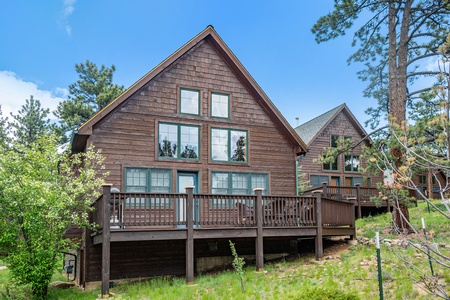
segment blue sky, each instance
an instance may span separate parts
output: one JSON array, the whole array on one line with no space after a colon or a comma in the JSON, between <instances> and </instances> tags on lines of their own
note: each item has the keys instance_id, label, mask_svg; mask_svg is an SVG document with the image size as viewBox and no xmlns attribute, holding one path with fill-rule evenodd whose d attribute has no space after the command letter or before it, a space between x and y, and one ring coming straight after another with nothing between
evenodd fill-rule
<instances>
[{"instance_id":1,"label":"blue sky","mask_svg":"<svg viewBox=\"0 0 450 300\"><path fill-rule=\"evenodd\" d=\"M283 1L156 1L134 0L130 1L108 0L85 1L67 0L35 1L16 0L12 1L2 1L0 12L0 103L4 115L17 111L30 95L41 100L44 106L54 110L59 102L67 95L68 86L78 79L74 64L90 60L99 65L116 66L114 82L128 87L210 24L214 26L217 32L278 108L291 125L296 126L295 116L302 123L345 102L361 123L369 118L364 112L366 108L375 105L375 100L364 98L362 94L365 84L358 79L356 73L363 65L347 65L347 59L355 50L350 46L352 34L321 44L315 43L311 28L318 18L332 10L334 0L308 1L289 0Z\"/></svg>"}]
</instances>

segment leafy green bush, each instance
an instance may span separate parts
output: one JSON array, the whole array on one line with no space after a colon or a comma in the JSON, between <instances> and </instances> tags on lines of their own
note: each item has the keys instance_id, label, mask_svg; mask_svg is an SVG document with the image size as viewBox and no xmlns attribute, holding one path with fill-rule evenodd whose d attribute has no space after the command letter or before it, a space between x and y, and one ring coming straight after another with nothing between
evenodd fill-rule
<instances>
[{"instance_id":1,"label":"leafy green bush","mask_svg":"<svg viewBox=\"0 0 450 300\"><path fill-rule=\"evenodd\" d=\"M300 295L295 299L300 300L360 300L359 296L353 293L344 291L337 288L325 287L312 287L301 291Z\"/></svg>"}]
</instances>

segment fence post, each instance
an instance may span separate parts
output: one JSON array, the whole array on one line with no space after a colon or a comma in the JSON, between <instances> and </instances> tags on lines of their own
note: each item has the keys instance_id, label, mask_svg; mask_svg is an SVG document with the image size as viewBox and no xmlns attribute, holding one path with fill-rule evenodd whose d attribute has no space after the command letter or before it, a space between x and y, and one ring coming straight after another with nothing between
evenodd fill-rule
<instances>
[{"instance_id":1,"label":"fence post","mask_svg":"<svg viewBox=\"0 0 450 300\"><path fill-rule=\"evenodd\" d=\"M316 215L316 219L317 233L315 239L315 248L316 260L321 260L323 257L323 247L322 228L323 224L322 219L322 212L321 195L320 193L316 193L315 210Z\"/></svg>"},{"instance_id":2,"label":"fence post","mask_svg":"<svg viewBox=\"0 0 450 300\"><path fill-rule=\"evenodd\" d=\"M256 202L254 206L255 208L255 214L257 229L257 235L255 243L256 261L256 271L263 271L264 266L264 262L263 258L264 254L263 247L263 215L262 194L263 188L255 188L254 191L256 195Z\"/></svg>"},{"instance_id":3,"label":"fence post","mask_svg":"<svg viewBox=\"0 0 450 300\"><path fill-rule=\"evenodd\" d=\"M356 185L355 183L356 189L356 194L358 209L358 219L360 219L362 218L361 205L361 194L360 185L358 182Z\"/></svg>"},{"instance_id":4,"label":"fence post","mask_svg":"<svg viewBox=\"0 0 450 300\"><path fill-rule=\"evenodd\" d=\"M103 184L103 208L102 215L103 213L102 228L102 297L109 297L109 292L110 270L110 216L111 212L110 210L111 190L112 184Z\"/></svg>"},{"instance_id":5,"label":"fence post","mask_svg":"<svg viewBox=\"0 0 450 300\"><path fill-rule=\"evenodd\" d=\"M193 202L193 194L194 186L186 186L185 188L187 193L186 206L186 223L187 229L186 252L186 281L188 285L192 285L194 282L194 249L193 228L194 218L193 207L194 209Z\"/></svg>"},{"instance_id":6,"label":"fence post","mask_svg":"<svg viewBox=\"0 0 450 300\"><path fill-rule=\"evenodd\" d=\"M329 183L325 182L322 182L322 191L323 195L326 195L328 192L327 184Z\"/></svg>"}]
</instances>

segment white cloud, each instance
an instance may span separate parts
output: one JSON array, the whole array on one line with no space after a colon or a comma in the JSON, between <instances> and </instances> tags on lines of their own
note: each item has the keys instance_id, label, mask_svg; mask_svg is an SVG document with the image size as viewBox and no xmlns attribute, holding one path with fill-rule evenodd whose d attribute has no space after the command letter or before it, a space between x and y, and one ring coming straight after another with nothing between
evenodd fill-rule
<instances>
[{"instance_id":1,"label":"white cloud","mask_svg":"<svg viewBox=\"0 0 450 300\"><path fill-rule=\"evenodd\" d=\"M75 9L74 4L75 6L76 0L63 0L63 9L61 15L61 23L65 30L68 35L70 36L72 32L72 29L70 24L68 20L69 18L73 13Z\"/></svg>"},{"instance_id":2,"label":"white cloud","mask_svg":"<svg viewBox=\"0 0 450 300\"><path fill-rule=\"evenodd\" d=\"M53 111L56 110L58 103L63 100L68 93L67 89L57 88L54 92L39 89L39 87L36 83L24 81L13 72L9 71L0 71L0 104L3 117L9 117L11 113L16 114L21 107L25 104L26 99L29 99L31 94L36 99L40 100L42 108L50 108L50 113L48 117L52 120L56 120L56 117L53 115Z\"/></svg>"}]
</instances>

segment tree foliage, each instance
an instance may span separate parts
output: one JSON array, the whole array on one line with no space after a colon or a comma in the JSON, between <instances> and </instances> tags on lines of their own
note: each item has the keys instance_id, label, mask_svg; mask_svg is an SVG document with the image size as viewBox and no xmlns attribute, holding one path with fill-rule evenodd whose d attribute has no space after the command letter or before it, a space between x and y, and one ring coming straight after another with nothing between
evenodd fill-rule
<instances>
[{"instance_id":1,"label":"tree foliage","mask_svg":"<svg viewBox=\"0 0 450 300\"><path fill-rule=\"evenodd\" d=\"M378 106L365 111L372 117L370 123L373 129L377 127L382 117L389 113L400 123L405 119L406 105L413 109L415 100L419 99L420 92L429 90L432 86L413 85L418 79L435 75L439 73L436 69L427 69L428 61L438 56L437 49L445 40L449 31L450 2L446 0L433 1L427 0L337 0L333 11L319 19L312 29L318 43L324 42L345 34L357 23L359 27L355 30L352 46L360 46L355 53L349 57L348 62L361 62L365 64L365 68L358 73L359 78L368 82L364 95L370 98L375 98L378 102ZM359 17L365 18L362 22L356 22Z\"/></svg>"},{"instance_id":2,"label":"tree foliage","mask_svg":"<svg viewBox=\"0 0 450 300\"><path fill-rule=\"evenodd\" d=\"M3 117L2 115L1 104L0 107L0 145L6 145L7 142L9 138L8 136L9 130L9 126L8 119L7 117Z\"/></svg>"},{"instance_id":3,"label":"tree foliage","mask_svg":"<svg viewBox=\"0 0 450 300\"><path fill-rule=\"evenodd\" d=\"M67 100L60 102L55 114L60 120L59 133L62 135L63 141L67 140L67 134L70 133L115 99L124 91L124 87L113 83L113 75L115 71L115 66L105 67L103 64L100 68L94 63L88 60L84 63L76 64L75 68L80 80L69 86L69 95Z\"/></svg>"},{"instance_id":4,"label":"tree foliage","mask_svg":"<svg viewBox=\"0 0 450 300\"><path fill-rule=\"evenodd\" d=\"M11 113L12 121L9 123L13 131L16 140L20 143L24 145L29 145L35 142L41 136L49 131L50 127L50 121L47 117L50 111L41 107L40 100L36 99L31 94L30 99L26 99L26 102L18 112L16 115Z\"/></svg>"},{"instance_id":5,"label":"tree foliage","mask_svg":"<svg viewBox=\"0 0 450 300\"><path fill-rule=\"evenodd\" d=\"M65 153L60 156L57 152L56 139L48 136L43 136L27 145L15 142L8 148L0 146L0 254L10 270L14 280L19 284L30 284L34 299L45 299L47 292L47 287L56 267L56 259L61 251L66 251L71 241L63 237L66 230L72 226L89 226L87 216L90 206L92 197L97 197L105 175L102 170L103 156L91 146L85 153L72 155Z\"/></svg>"}]
</instances>

